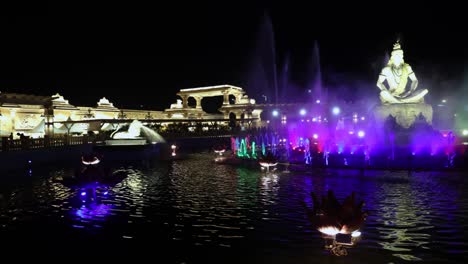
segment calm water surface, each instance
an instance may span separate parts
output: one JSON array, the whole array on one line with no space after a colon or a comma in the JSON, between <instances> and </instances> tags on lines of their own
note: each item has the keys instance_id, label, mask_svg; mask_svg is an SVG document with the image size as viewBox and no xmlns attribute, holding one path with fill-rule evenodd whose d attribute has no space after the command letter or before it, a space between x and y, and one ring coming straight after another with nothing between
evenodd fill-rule
<instances>
[{"instance_id":1,"label":"calm water surface","mask_svg":"<svg viewBox=\"0 0 468 264\"><path fill-rule=\"evenodd\" d=\"M169 256L163 263L220 262L251 263L401 263L414 261L460 263L468 252L468 205L467 184L463 173L441 173L429 172L408 174L400 172L363 172L348 170L329 170L304 173L265 173L255 169L213 164L213 154L191 154L187 159L167 162L116 163L112 167L126 174L124 179L110 186L98 188L94 200L82 201L81 190L76 186L64 184L61 179L73 173L74 166L60 165L44 168L1 174L0 185L0 238L4 251L8 253L37 251L42 255L99 255L118 258L122 256L152 256L156 259ZM304 204L311 206L310 191L323 194L332 189L340 201L355 190L358 199L365 201L369 216L362 230L362 239L343 257L337 257L324 250L324 239L310 225L305 213Z\"/></svg>"}]
</instances>

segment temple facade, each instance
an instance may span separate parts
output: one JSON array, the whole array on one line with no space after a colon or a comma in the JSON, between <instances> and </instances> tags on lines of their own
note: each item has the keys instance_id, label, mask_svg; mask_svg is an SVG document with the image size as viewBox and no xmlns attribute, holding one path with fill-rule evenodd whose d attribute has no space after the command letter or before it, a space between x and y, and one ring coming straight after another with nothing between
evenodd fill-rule
<instances>
[{"instance_id":1,"label":"temple facade","mask_svg":"<svg viewBox=\"0 0 468 264\"><path fill-rule=\"evenodd\" d=\"M221 125L226 125L234 118L238 122L249 122L249 126L261 126L261 120L260 115L263 110L262 106L256 104L254 100L249 98L242 88L230 85L221 85L216 86L182 89L176 94L182 98L163 111L149 110L121 109L115 106L105 97L100 99L94 107L71 105L67 99L57 93L51 96L39 96L26 94L6 93L0 93L0 137L16 137L20 134L36 138L46 135L69 134L84 134L90 131L97 133L107 130L114 130L118 125L128 123L134 120L165 125L176 122L216 122ZM204 97L223 96L223 103L219 110L220 114L209 114L202 109L201 102ZM196 102L196 107L189 107L188 100L191 96ZM228 100L231 94L235 99L233 103Z\"/></svg>"}]
</instances>

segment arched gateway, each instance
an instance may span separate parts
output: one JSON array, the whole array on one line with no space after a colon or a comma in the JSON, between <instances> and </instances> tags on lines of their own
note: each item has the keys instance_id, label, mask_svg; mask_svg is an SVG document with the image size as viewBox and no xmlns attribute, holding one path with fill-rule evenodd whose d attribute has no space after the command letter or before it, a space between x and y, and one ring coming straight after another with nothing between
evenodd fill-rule
<instances>
[{"instance_id":1,"label":"arched gateway","mask_svg":"<svg viewBox=\"0 0 468 264\"><path fill-rule=\"evenodd\" d=\"M216 86L181 89L177 94L182 100L177 100L177 104L172 104L170 108L163 111L168 114L168 117L177 116L184 118L201 118L205 113L202 109L201 102L203 98L208 97L223 96L223 103L219 110L223 115L225 119L229 119L230 114L233 113L237 117L243 116L247 119L255 119L254 123L261 121L260 116L262 109L255 105L255 99L250 99L242 88L230 85L220 85ZM188 104L188 100L190 97L194 98L196 102L196 106L191 108ZM235 99L235 102L231 105L228 98L232 95Z\"/></svg>"}]
</instances>

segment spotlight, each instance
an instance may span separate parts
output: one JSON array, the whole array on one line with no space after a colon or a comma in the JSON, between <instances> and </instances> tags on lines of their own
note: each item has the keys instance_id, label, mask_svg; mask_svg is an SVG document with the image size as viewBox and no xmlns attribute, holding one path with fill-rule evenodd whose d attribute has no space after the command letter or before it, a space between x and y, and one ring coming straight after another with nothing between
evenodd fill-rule
<instances>
[{"instance_id":1,"label":"spotlight","mask_svg":"<svg viewBox=\"0 0 468 264\"><path fill-rule=\"evenodd\" d=\"M304 116L305 114L306 116L307 111L305 109L301 109L300 111L300 115Z\"/></svg>"},{"instance_id":2,"label":"spotlight","mask_svg":"<svg viewBox=\"0 0 468 264\"><path fill-rule=\"evenodd\" d=\"M318 99L316 101L317 104L320 104L321 101Z\"/></svg>"},{"instance_id":3,"label":"spotlight","mask_svg":"<svg viewBox=\"0 0 468 264\"><path fill-rule=\"evenodd\" d=\"M340 114L340 108L338 107L334 107L332 108L332 112L335 116L336 115Z\"/></svg>"},{"instance_id":4,"label":"spotlight","mask_svg":"<svg viewBox=\"0 0 468 264\"><path fill-rule=\"evenodd\" d=\"M280 114L279 113L277 110L273 110L272 113L273 116L276 117Z\"/></svg>"},{"instance_id":5,"label":"spotlight","mask_svg":"<svg viewBox=\"0 0 468 264\"><path fill-rule=\"evenodd\" d=\"M363 138L365 136L365 132L361 130L361 131L358 132L358 137Z\"/></svg>"},{"instance_id":6,"label":"spotlight","mask_svg":"<svg viewBox=\"0 0 468 264\"><path fill-rule=\"evenodd\" d=\"M313 138L315 139L318 139L318 134L313 134Z\"/></svg>"}]
</instances>

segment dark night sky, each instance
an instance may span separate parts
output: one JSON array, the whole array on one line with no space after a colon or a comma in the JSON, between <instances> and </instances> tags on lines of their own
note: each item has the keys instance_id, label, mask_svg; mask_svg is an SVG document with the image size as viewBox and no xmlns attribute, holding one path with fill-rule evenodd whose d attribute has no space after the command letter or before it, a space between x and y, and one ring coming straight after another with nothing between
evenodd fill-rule
<instances>
[{"instance_id":1,"label":"dark night sky","mask_svg":"<svg viewBox=\"0 0 468 264\"><path fill-rule=\"evenodd\" d=\"M437 85L448 80L461 81L468 58L468 42L465 38L464 9L456 4L446 7L434 4L421 8L414 4L388 9L390 3L368 7L330 2L326 5L285 1L281 4L249 1L217 2L194 1L196 5L173 1L171 5L158 1L62 1L30 5L23 2L0 6L0 91L50 95L58 91L76 105L94 105L100 97L106 96L118 107L138 107L164 109L176 99L178 89L227 83L242 86L249 92L245 85L258 37L258 31L265 11L271 18L275 34L277 55L280 65L286 53L290 54L292 79L300 83L307 75L306 70L315 39L319 43L322 68L325 84L334 82L340 76L376 83L376 64L391 48L397 34L401 34L406 61L412 65L421 81L431 85L436 94L444 91ZM392 15L390 11L399 11L401 15Z\"/></svg>"}]
</instances>

